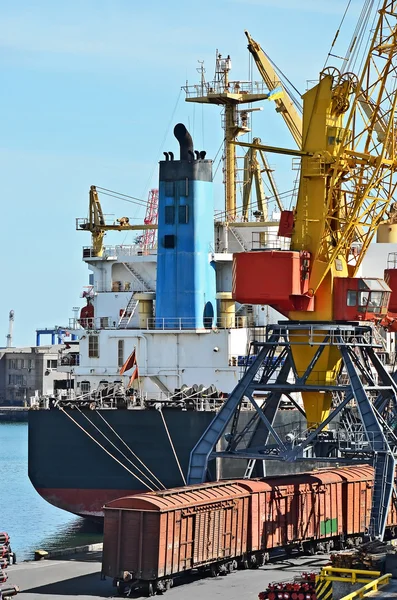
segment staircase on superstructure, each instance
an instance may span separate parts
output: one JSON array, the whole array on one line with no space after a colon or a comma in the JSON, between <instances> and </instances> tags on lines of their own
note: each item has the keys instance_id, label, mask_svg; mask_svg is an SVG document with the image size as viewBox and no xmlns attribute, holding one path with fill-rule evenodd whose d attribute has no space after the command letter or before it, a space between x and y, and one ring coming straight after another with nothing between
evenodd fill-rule
<instances>
[{"instance_id":1,"label":"staircase on superstructure","mask_svg":"<svg viewBox=\"0 0 397 600\"><path fill-rule=\"evenodd\" d=\"M134 298L136 291L137 290L133 291L125 309L124 310L121 315L117 327L120 329L126 329L135 313L135 312L140 301ZM126 270L133 276L136 281L140 284L141 288L139 291L146 292L154 292L153 288L150 285L130 264L126 263L122 263Z\"/></svg>"}]
</instances>

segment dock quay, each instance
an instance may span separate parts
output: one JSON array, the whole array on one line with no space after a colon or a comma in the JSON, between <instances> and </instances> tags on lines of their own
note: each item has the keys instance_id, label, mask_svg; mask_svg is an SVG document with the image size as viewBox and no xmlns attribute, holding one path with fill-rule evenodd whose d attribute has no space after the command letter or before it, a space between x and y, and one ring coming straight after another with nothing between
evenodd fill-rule
<instances>
[{"instance_id":1,"label":"dock quay","mask_svg":"<svg viewBox=\"0 0 397 600\"><path fill-rule=\"evenodd\" d=\"M28 412L29 408L20 406L0 406L0 423L25 422L27 422L28 418Z\"/></svg>"},{"instance_id":2,"label":"dock quay","mask_svg":"<svg viewBox=\"0 0 397 600\"><path fill-rule=\"evenodd\" d=\"M12 566L9 570L9 584L18 586L20 591L17 596L18 600L68 600L75 595L80 600L97 600L118 597L111 578L101 579L101 565L102 553L101 549L83 551L77 550L63 554L57 552L44 560L23 562ZM284 581L291 581L305 572L318 572L330 562L327 554L315 556L299 556L292 558L273 558L270 563L257 569L239 570L228 575L214 578L193 573L175 579L174 587L165 593L169 600L202 600L202 598L225 600L257 600L260 592L267 588L268 584ZM397 598L397 579L392 579L389 584L376 591L368 592L364 597L379 600ZM147 597L144 589L135 588L131 597L139 600ZM340 595L333 600L340 600Z\"/></svg>"},{"instance_id":3,"label":"dock quay","mask_svg":"<svg viewBox=\"0 0 397 600\"><path fill-rule=\"evenodd\" d=\"M101 579L101 549L63 554L56 553L46 560L25 562L12 566L9 571L9 583L19 586L18 600L68 600L75 595L80 600L97 600L117 597L116 589L112 586L112 578ZM214 578L193 573L175 579L174 587L165 593L168 600L202 600L202 598L225 600L258 600L258 594L272 582L291 581L304 572L319 571L330 562L327 554L316 556L299 556L295 558L282 558L274 559L268 564L257 569L239 570L224 577L221 576ZM389 584L375 591L370 591L362 597L377 600L386 600L397 597L397 579L392 579ZM140 600L147 597L144 590L137 588L130 597ZM332 600L340 600L342 595L338 594Z\"/></svg>"},{"instance_id":4,"label":"dock quay","mask_svg":"<svg viewBox=\"0 0 397 600\"><path fill-rule=\"evenodd\" d=\"M74 595L81 600L97 600L118 596L110 578L101 579L101 550L78 553L39 561L24 562L13 566L9 569L9 583L19 586L20 592L17 596L18 600L70 600ZM266 588L269 583L291 579L304 571L319 570L328 562L328 555L299 557L290 559L281 559L254 570L240 570L228 575L214 578L191 574L176 579L173 588L164 595L170 600L202 600L202 598L225 600L257 600L259 592ZM132 597L136 599L147 598L143 590L135 589Z\"/></svg>"}]
</instances>

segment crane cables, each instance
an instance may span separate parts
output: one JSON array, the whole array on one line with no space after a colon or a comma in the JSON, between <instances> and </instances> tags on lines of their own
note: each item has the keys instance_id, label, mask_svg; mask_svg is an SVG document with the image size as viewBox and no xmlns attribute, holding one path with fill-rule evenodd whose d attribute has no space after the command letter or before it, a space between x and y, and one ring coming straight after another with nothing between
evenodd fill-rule
<instances>
[{"instance_id":1,"label":"crane cables","mask_svg":"<svg viewBox=\"0 0 397 600\"><path fill-rule=\"evenodd\" d=\"M278 75L280 75L280 80L288 95L291 99L296 109L302 114L303 112L303 108L300 99L302 95L299 91L288 78L285 74L276 64L265 51L262 50L266 57L273 67Z\"/></svg>"},{"instance_id":2,"label":"crane cables","mask_svg":"<svg viewBox=\"0 0 397 600\"><path fill-rule=\"evenodd\" d=\"M106 448L69 414L61 407L58 408L62 412L79 428L93 441L107 454L128 472L144 486L153 492L161 489L157 484L152 481L148 475L147 475L128 458L85 414L80 408L76 407L77 409L100 434L123 456L128 463L150 482L149 483L141 478L123 463ZM153 477L155 477L145 464L144 466ZM166 489L164 485L156 478L155 479L160 483L162 488ZM131 453L133 451L129 449Z\"/></svg>"},{"instance_id":3,"label":"crane cables","mask_svg":"<svg viewBox=\"0 0 397 600\"><path fill-rule=\"evenodd\" d=\"M330 57L336 58L343 61L343 67L339 70L343 73L354 71L358 59L361 53L362 58L360 65L360 70L370 41L370 35L367 39L365 47L363 51L363 46L365 39L365 32L373 29L378 10L380 6L381 0L378 0L377 7L374 13L371 26L368 26L375 4L375 0L365 0L358 19L347 50L343 57L333 53L334 48L345 20L351 4L351 0L348 0L348 2L340 23L334 37L323 67L325 70Z\"/></svg>"},{"instance_id":4,"label":"crane cables","mask_svg":"<svg viewBox=\"0 0 397 600\"><path fill-rule=\"evenodd\" d=\"M125 194L105 188L99 186L95 186L96 189L101 191L101 194L116 198L117 199L146 208L147 204L147 201L130 195Z\"/></svg>"}]
</instances>

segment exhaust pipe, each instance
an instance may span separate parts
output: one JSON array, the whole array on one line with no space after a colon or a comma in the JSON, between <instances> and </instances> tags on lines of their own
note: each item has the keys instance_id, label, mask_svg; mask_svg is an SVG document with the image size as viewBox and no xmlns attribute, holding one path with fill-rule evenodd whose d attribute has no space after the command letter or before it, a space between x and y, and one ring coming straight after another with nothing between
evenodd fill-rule
<instances>
[{"instance_id":1,"label":"exhaust pipe","mask_svg":"<svg viewBox=\"0 0 397 600\"><path fill-rule=\"evenodd\" d=\"M180 160L189 160L193 151L193 141L191 136L186 128L183 124L179 123L174 128L174 134L179 143L180 147Z\"/></svg>"}]
</instances>

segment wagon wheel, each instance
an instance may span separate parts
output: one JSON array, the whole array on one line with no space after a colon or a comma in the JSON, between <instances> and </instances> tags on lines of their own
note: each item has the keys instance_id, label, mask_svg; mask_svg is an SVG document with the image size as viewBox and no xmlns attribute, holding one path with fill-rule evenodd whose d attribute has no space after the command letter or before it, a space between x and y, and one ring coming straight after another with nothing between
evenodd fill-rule
<instances>
[{"instance_id":1,"label":"wagon wheel","mask_svg":"<svg viewBox=\"0 0 397 600\"><path fill-rule=\"evenodd\" d=\"M124 581L117 581L117 588L116 588L118 597L119 596L125 596L127 589L125 584Z\"/></svg>"},{"instance_id":2,"label":"wagon wheel","mask_svg":"<svg viewBox=\"0 0 397 600\"><path fill-rule=\"evenodd\" d=\"M148 587L147 592L148 597L150 597L154 596L156 592L155 591L155 585L154 587L153 582L149 581L148 583Z\"/></svg>"},{"instance_id":3,"label":"wagon wheel","mask_svg":"<svg viewBox=\"0 0 397 600\"><path fill-rule=\"evenodd\" d=\"M215 564L211 564L210 569L211 577L218 577L219 575L219 570L217 565Z\"/></svg>"}]
</instances>

